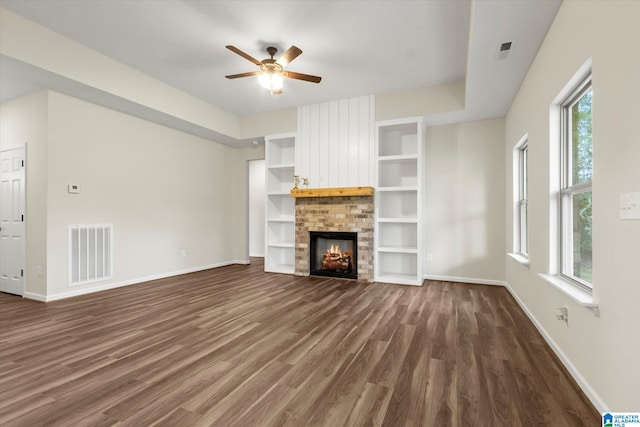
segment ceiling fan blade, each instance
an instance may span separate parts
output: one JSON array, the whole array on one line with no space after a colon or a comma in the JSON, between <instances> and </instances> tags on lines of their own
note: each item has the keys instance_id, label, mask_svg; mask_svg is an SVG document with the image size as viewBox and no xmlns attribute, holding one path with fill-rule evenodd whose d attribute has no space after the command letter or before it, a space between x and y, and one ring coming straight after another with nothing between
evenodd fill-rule
<instances>
[{"instance_id":1,"label":"ceiling fan blade","mask_svg":"<svg viewBox=\"0 0 640 427\"><path fill-rule=\"evenodd\" d=\"M302 53L302 50L295 46L291 46L276 62L282 66L283 67L284 67L296 58Z\"/></svg>"},{"instance_id":2,"label":"ceiling fan blade","mask_svg":"<svg viewBox=\"0 0 640 427\"><path fill-rule=\"evenodd\" d=\"M256 65L260 66L261 62L242 51L235 47L231 45L227 45L226 48L243 57Z\"/></svg>"},{"instance_id":3,"label":"ceiling fan blade","mask_svg":"<svg viewBox=\"0 0 640 427\"><path fill-rule=\"evenodd\" d=\"M231 79L239 78L244 77L255 76L261 74L261 72L259 71L255 71L253 72L249 72L225 76L226 78Z\"/></svg>"},{"instance_id":4,"label":"ceiling fan blade","mask_svg":"<svg viewBox=\"0 0 640 427\"><path fill-rule=\"evenodd\" d=\"M285 77L316 83L318 83L321 81L321 77L300 73L289 71L285 72Z\"/></svg>"}]
</instances>

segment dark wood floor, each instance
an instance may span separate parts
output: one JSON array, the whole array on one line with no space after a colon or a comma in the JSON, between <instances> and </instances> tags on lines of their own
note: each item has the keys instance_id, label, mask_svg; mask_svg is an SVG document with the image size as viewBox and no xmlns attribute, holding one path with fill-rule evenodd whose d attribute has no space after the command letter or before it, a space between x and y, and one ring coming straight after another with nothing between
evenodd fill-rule
<instances>
[{"instance_id":1,"label":"dark wood floor","mask_svg":"<svg viewBox=\"0 0 640 427\"><path fill-rule=\"evenodd\" d=\"M259 259L248 266L231 266L45 304L0 294L0 426L107 426L111 425L234 426L349 426L372 425L399 426L596 426L601 422L599 417L505 288L429 281L422 287L359 283L351 281L264 274Z\"/></svg>"}]
</instances>

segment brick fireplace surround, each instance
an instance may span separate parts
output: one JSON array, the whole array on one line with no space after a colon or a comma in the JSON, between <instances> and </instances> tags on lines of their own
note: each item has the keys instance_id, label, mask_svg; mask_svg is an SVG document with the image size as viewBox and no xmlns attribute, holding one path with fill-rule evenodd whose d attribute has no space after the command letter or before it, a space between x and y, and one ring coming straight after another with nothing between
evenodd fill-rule
<instances>
[{"instance_id":1,"label":"brick fireplace surround","mask_svg":"<svg viewBox=\"0 0 640 427\"><path fill-rule=\"evenodd\" d=\"M357 268L359 281L373 282L373 268L374 202L373 196L331 196L327 197L311 197L297 198L295 208L295 275L309 276L309 231L330 232L358 232L357 248L358 253Z\"/></svg>"}]
</instances>

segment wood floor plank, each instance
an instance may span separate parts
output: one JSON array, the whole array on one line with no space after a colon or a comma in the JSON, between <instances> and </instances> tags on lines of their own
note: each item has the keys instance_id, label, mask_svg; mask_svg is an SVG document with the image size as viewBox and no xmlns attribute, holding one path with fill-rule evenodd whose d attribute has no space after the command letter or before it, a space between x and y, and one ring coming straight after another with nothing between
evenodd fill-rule
<instances>
[{"instance_id":1,"label":"wood floor plank","mask_svg":"<svg viewBox=\"0 0 640 427\"><path fill-rule=\"evenodd\" d=\"M324 426L331 427L341 425L347 419L356 403L365 384L367 376L380 359L386 347L386 343L376 340L368 340L355 355L348 365L337 375L331 385L317 402L315 412L308 422L307 426Z\"/></svg>"},{"instance_id":2,"label":"wood floor plank","mask_svg":"<svg viewBox=\"0 0 640 427\"><path fill-rule=\"evenodd\" d=\"M385 349L385 352L370 374L367 382L379 385L385 386L390 389L393 389L399 372L415 332L415 325L400 324L396 329L388 344Z\"/></svg>"},{"instance_id":3,"label":"wood floor plank","mask_svg":"<svg viewBox=\"0 0 640 427\"><path fill-rule=\"evenodd\" d=\"M215 407L202 414L202 420L209 425L218 425L227 426L250 410L253 405L276 385L278 379L282 377L287 371L291 369L290 365L274 360L234 390L228 395Z\"/></svg>"},{"instance_id":4,"label":"wood floor plank","mask_svg":"<svg viewBox=\"0 0 640 427\"><path fill-rule=\"evenodd\" d=\"M344 425L349 427L372 426L382 426L387 406L391 397L391 392L390 388L366 382L360 395Z\"/></svg>"},{"instance_id":5,"label":"wood floor plank","mask_svg":"<svg viewBox=\"0 0 640 427\"><path fill-rule=\"evenodd\" d=\"M44 304L0 293L0 425L5 426L211 426L425 426L509 426L550 425L582 426L599 424L599 416L510 294L502 287L430 281L418 287L264 273L261 259L253 259L251 265L235 265L173 277Z\"/></svg>"},{"instance_id":6,"label":"wood floor plank","mask_svg":"<svg viewBox=\"0 0 640 427\"><path fill-rule=\"evenodd\" d=\"M231 422L230 427L237 427L267 425L282 411L284 407L293 397L298 391L292 388L276 384L257 401L241 416Z\"/></svg>"}]
</instances>

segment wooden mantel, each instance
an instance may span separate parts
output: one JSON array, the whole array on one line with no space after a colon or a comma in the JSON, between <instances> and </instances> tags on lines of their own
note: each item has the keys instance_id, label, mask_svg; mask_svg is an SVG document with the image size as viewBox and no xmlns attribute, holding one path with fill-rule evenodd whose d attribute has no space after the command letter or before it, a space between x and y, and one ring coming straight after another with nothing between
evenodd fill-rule
<instances>
[{"instance_id":1,"label":"wooden mantel","mask_svg":"<svg viewBox=\"0 0 640 427\"><path fill-rule=\"evenodd\" d=\"M297 189L292 189L290 192L291 197L296 198L327 197L365 196L373 196L374 192L374 187L337 187L335 188L325 188Z\"/></svg>"}]
</instances>

